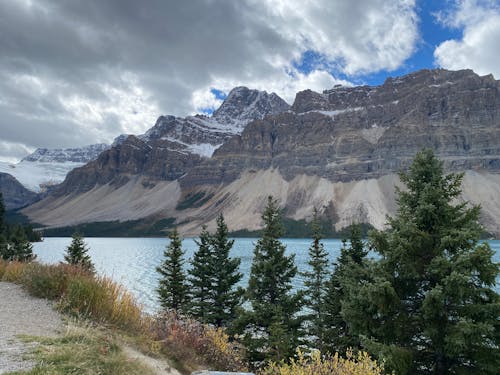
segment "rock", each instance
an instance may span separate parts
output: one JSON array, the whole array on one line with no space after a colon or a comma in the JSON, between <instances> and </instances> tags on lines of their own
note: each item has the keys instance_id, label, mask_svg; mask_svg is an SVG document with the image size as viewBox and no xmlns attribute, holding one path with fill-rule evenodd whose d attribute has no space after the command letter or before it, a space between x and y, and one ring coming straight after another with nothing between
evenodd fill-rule
<instances>
[{"instance_id":1,"label":"rock","mask_svg":"<svg viewBox=\"0 0 500 375\"><path fill-rule=\"evenodd\" d=\"M249 124L241 134L230 139L216 151L213 158L194 168L181 179L182 186L187 189L201 184L215 185L228 183L238 178L244 170L275 168L288 180L301 173L323 177L334 182L346 182L379 177L405 169L411 162L414 155L423 148L432 148L450 171L481 170L500 172L500 83L490 76L480 77L469 70L454 72L443 70L424 70L396 79L388 79L382 86L340 87L326 91L321 94L307 90L298 94L291 111L269 116Z\"/></svg>"},{"instance_id":2,"label":"rock","mask_svg":"<svg viewBox=\"0 0 500 375\"><path fill-rule=\"evenodd\" d=\"M33 203L39 199L39 195L27 189L18 181L14 177L9 174L5 173L0 173L0 191L3 195L4 203L7 210L16 209Z\"/></svg>"}]
</instances>

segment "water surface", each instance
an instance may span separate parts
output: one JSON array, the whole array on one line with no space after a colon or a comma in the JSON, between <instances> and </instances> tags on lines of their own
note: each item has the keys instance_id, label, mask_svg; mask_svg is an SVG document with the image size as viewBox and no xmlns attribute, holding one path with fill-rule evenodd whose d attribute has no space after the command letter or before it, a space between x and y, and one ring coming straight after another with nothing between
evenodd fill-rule
<instances>
[{"instance_id":1,"label":"water surface","mask_svg":"<svg viewBox=\"0 0 500 375\"><path fill-rule=\"evenodd\" d=\"M170 241L166 238L85 238L89 252L99 274L106 275L121 283L136 296L138 300L148 311L153 312L158 309L158 302L155 290L158 284L158 275L155 269L163 259L163 251ZM68 237L63 238L45 238L43 242L34 243L34 251L37 255L39 261L46 263L55 263L63 261L65 250L72 240ZM253 249L257 239L253 238L237 238L230 256L241 258L241 265L240 269L244 276L241 282L242 287L247 285L253 254ZM300 272L307 270L308 249L311 243L311 239L283 239L288 254L295 254L295 262ZM331 262L336 260L340 251L341 241L337 239L327 239L323 241ZM188 239L183 240L183 247L186 252L185 259L191 259L197 246L193 239ZM495 261L500 262L500 241L488 241L495 252ZM303 285L302 278L298 275L293 281L294 287L299 288Z\"/></svg>"}]
</instances>

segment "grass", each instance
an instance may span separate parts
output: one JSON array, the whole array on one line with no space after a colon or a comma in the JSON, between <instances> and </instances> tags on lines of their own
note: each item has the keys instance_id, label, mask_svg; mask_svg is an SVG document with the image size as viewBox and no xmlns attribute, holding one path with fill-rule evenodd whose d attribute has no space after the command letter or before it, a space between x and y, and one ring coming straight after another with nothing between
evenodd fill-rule
<instances>
[{"instance_id":1,"label":"grass","mask_svg":"<svg viewBox=\"0 0 500 375\"><path fill-rule=\"evenodd\" d=\"M87 327L77 324L70 324L65 334L61 337L52 338L22 337L23 341L36 344L34 351L29 357L37 363L36 367L26 372L14 372L9 374L28 374L32 375L51 374L108 374L112 375L131 374L143 375L154 374L152 370L137 361L130 361L122 350L118 338L111 331L92 327Z\"/></svg>"},{"instance_id":2,"label":"grass","mask_svg":"<svg viewBox=\"0 0 500 375\"><path fill-rule=\"evenodd\" d=\"M7 262L0 260L0 280L18 283L32 295L53 300L60 311L80 321L88 321L103 328L90 330L85 335L72 333L61 338L40 340L42 351L36 351L36 359L45 365L50 362L53 367L43 367L33 370L32 374L87 373L97 373L108 374L121 373L134 374L133 370L123 369L119 372L93 371L80 373L76 364L94 360L97 366L107 366L108 361L127 361L117 346L114 337L118 336L149 354L165 356L174 361L181 372L186 373L196 370L210 368L221 370L239 370L245 368L240 349L230 344L228 336L221 330L217 330L190 319L173 314L150 316L145 314L130 293L120 285L107 278L88 273L79 268L64 264L48 265L36 263ZM93 359L92 354L98 356Z\"/></svg>"}]
</instances>

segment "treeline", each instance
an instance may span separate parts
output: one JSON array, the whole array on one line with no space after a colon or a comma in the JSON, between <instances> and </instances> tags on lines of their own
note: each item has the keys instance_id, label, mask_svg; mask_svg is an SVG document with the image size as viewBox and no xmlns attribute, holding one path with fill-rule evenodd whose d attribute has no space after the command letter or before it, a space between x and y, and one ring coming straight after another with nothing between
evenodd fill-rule
<instances>
[{"instance_id":1,"label":"treeline","mask_svg":"<svg viewBox=\"0 0 500 375\"><path fill-rule=\"evenodd\" d=\"M292 280L298 273L293 255L285 255L285 247L280 240L283 234L282 217L277 201L269 197L263 216L264 228L255 246L249 282L246 289L236 288L242 277L238 270L240 260L229 257L233 241L229 239L224 217L219 215L216 232L210 234L204 227L197 242L198 246L186 274L181 239L176 230L172 231L163 263L157 268L161 278L158 291L163 308L191 316L205 323L223 327L246 346L248 361L257 367L270 361L289 361L299 347L320 349L322 353L347 353L364 349L385 363L385 369L400 374L496 374L500 366L500 298L494 289L500 266L492 261L493 252L488 244L479 241L482 229L478 222L480 207L458 202L463 174L444 175L442 163L429 150L418 153L409 171L400 175L406 189L397 191L398 210L385 231L371 231L367 241L362 240L360 226L353 226L332 271L322 241L321 228L316 211L311 226L313 235L309 253L309 270L303 273L305 289L293 291ZM379 255L376 260L367 258L368 249Z\"/></svg>"},{"instance_id":2,"label":"treeline","mask_svg":"<svg viewBox=\"0 0 500 375\"><path fill-rule=\"evenodd\" d=\"M0 258L6 260L30 261L35 259L31 242L40 240L40 236L35 232L31 226L23 226L19 224L10 224L5 221L5 208L2 194L0 191Z\"/></svg>"}]
</instances>

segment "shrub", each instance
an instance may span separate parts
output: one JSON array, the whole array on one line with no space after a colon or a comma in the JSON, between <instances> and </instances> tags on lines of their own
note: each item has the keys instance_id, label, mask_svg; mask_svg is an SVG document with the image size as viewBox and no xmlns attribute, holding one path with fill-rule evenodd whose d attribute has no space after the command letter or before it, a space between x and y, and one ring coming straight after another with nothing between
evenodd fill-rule
<instances>
[{"instance_id":1,"label":"shrub","mask_svg":"<svg viewBox=\"0 0 500 375\"><path fill-rule=\"evenodd\" d=\"M218 329L203 324L195 320L183 317L173 312L167 312L149 321L149 335L155 343L159 343L163 352L171 356L177 361L181 363L197 364L201 366L211 366L219 370L234 371L244 370L245 366L242 357L241 348L230 342L227 334L222 329Z\"/></svg>"},{"instance_id":2,"label":"shrub","mask_svg":"<svg viewBox=\"0 0 500 375\"><path fill-rule=\"evenodd\" d=\"M3 261L5 260L0 259L0 280L2 280L4 274L7 266L7 262Z\"/></svg>"},{"instance_id":3,"label":"shrub","mask_svg":"<svg viewBox=\"0 0 500 375\"><path fill-rule=\"evenodd\" d=\"M327 356L323 357L319 351L313 351L310 356L306 356L299 350L296 358L291 359L289 364L281 363L280 364L272 363L258 374L261 375L383 375L383 366L379 365L376 361L371 359L369 355L365 352L359 352L357 356L353 355L352 351L347 351L347 358L339 357L338 352L333 356Z\"/></svg>"},{"instance_id":4,"label":"shrub","mask_svg":"<svg viewBox=\"0 0 500 375\"><path fill-rule=\"evenodd\" d=\"M83 274L80 269L73 267L61 265L44 265L37 263L33 263L25 265L23 275L20 281L28 292L36 297L54 300L61 298L67 290L68 280L72 277Z\"/></svg>"},{"instance_id":5,"label":"shrub","mask_svg":"<svg viewBox=\"0 0 500 375\"><path fill-rule=\"evenodd\" d=\"M105 277L93 277L89 275L76 275L69 279L66 292L60 302L62 310L78 316L91 319L101 323L109 323L121 328L136 330L141 327L142 313L140 306L136 304L132 296L124 288Z\"/></svg>"},{"instance_id":6,"label":"shrub","mask_svg":"<svg viewBox=\"0 0 500 375\"><path fill-rule=\"evenodd\" d=\"M2 279L3 281L12 282L19 282L21 279L23 275L25 267L25 263L14 261L12 261L7 263L3 273Z\"/></svg>"}]
</instances>

